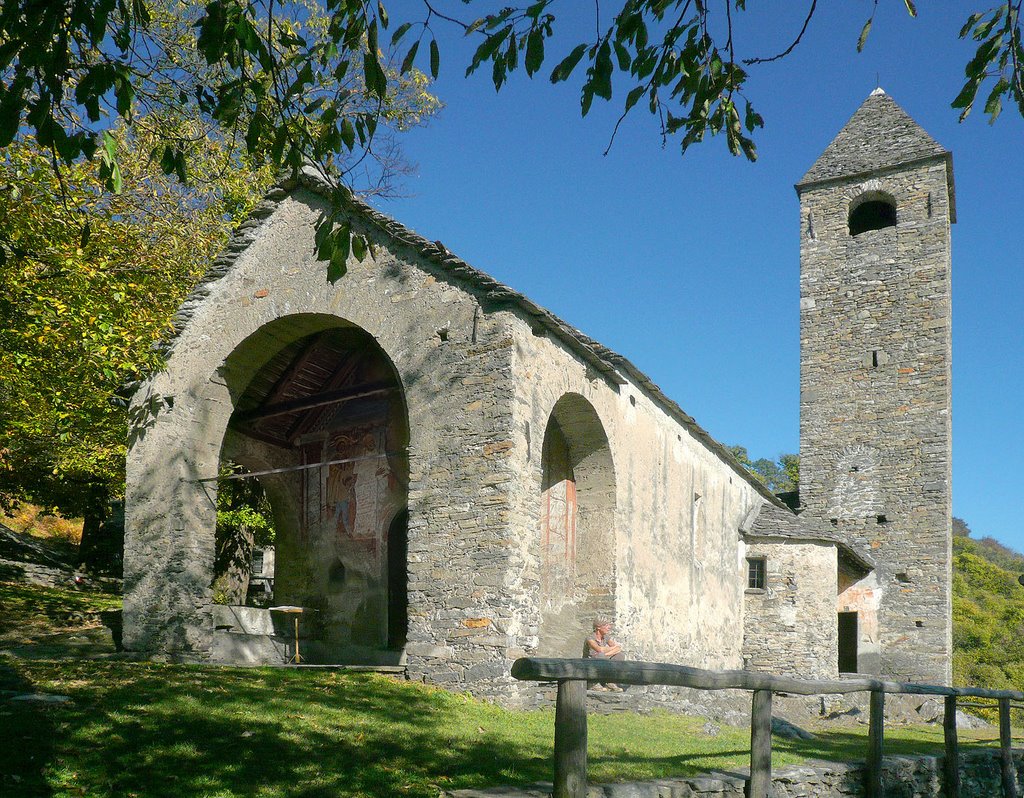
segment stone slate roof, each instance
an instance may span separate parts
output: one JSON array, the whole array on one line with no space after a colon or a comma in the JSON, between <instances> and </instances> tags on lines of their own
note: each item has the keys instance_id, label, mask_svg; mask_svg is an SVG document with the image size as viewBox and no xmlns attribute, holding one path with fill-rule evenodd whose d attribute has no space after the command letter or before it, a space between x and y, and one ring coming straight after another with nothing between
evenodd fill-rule
<instances>
[{"instance_id":1,"label":"stone slate roof","mask_svg":"<svg viewBox=\"0 0 1024 798\"><path fill-rule=\"evenodd\" d=\"M794 513L790 509L764 504L754 510L741 527L741 531L745 537L784 541L788 540L806 542L822 542L836 545L841 557L865 572L874 570L875 564L870 555L858 546L845 542L830 532L825 530L819 522L815 522Z\"/></svg>"},{"instance_id":2,"label":"stone slate roof","mask_svg":"<svg viewBox=\"0 0 1024 798\"><path fill-rule=\"evenodd\" d=\"M629 381L647 394L650 399L729 466L767 501L780 508L784 507L781 501L747 471L724 446L715 440L673 401L665 395L651 379L628 360L594 340L526 297L465 262L447 250L440 241L431 242L356 198L346 201L354 222L378 231L400 247L406 247L439 269L441 273L475 295L491 309L509 308L526 317L534 329L550 333L587 364L615 384L622 385ZM212 284L228 273L239 256L254 241L263 222L272 215L278 204L295 191L304 188L332 202L338 197L332 186L313 170L305 168L298 177L285 179L272 188L246 221L239 225L221 254L217 257L204 277L178 310L172 321L172 334L160 347L167 354L194 313L210 293Z\"/></svg>"},{"instance_id":3,"label":"stone slate roof","mask_svg":"<svg viewBox=\"0 0 1024 798\"><path fill-rule=\"evenodd\" d=\"M951 207L951 221L955 221L955 205L952 169L952 156L925 131L888 95L877 88L866 99L802 178L796 185L797 191L809 186L935 158L946 159Z\"/></svg>"}]
</instances>

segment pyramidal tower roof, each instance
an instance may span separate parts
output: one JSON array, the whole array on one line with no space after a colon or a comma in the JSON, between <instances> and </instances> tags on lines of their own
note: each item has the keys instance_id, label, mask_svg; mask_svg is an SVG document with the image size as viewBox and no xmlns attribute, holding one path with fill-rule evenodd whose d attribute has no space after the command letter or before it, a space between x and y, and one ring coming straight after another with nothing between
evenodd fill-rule
<instances>
[{"instance_id":1,"label":"pyramidal tower roof","mask_svg":"<svg viewBox=\"0 0 1024 798\"><path fill-rule=\"evenodd\" d=\"M796 186L798 191L804 186L858 175L934 157L951 158L950 154L926 132L889 96L880 87L869 95ZM950 163L950 183L952 183L952 171Z\"/></svg>"}]
</instances>

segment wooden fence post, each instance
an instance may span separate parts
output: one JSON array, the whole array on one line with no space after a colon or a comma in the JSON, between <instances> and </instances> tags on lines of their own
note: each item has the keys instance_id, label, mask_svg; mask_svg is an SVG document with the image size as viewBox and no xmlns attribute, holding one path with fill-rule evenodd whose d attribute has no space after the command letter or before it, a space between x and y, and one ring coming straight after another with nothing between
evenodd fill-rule
<instances>
[{"instance_id":1,"label":"wooden fence post","mask_svg":"<svg viewBox=\"0 0 1024 798\"><path fill-rule=\"evenodd\" d=\"M554 753L554 785L553 798L585 798L587 787L587 750L586 681L578 679L558 680L555 722Z\"/></svg>"},{"instance_id":2,"label":"wooden fence post","mask_svg":"<svg viewBox=\"0 0 1024 798\"><path fill-rule=\"evenodd\" d=\"M1017 798L1016 781L1016 771L1012 755L1012 747L1010 709L1010 697L998 698L1000 739L1002 794L1004 798Z\"/></svg>"},{"instance_id":3,"label":"wooden fence post","mask_svg":"<svg viewBox=\"0 0 1024 798\"><path fill-rule=\"evenodd\" d=\"M944 767L945 779L945 792L946 798L960 798L960 784L958 743L956 714L957 710L957 697L953 695L945 696L944 719L943 723L945 747Z\"/></svg>"},{"instance_id":4,"label":"wooden fence post","mask_svg":"<svg viewBox=\"0 0 1024 798\"><path fill-rule=\"evenodd\" d=\"M758 689L753 691L751 719L751 739L750 776L748 798L768 798L771 787L771 764L772 742L771 736L772 708L772 690Z\"/></svg>"},{"instance_id":5,"label":"wooden fence post","mask_svg":"<svg viewBox=\"0 0 1024 798\"><path fill-rule=\"evenodd\" d=\"M884 734L884 693L880 690L871 690L870 695L870 709L867 763L865 775L865 793L868 798L883 798L881 771Z\"/></svg>"}]
</instances>

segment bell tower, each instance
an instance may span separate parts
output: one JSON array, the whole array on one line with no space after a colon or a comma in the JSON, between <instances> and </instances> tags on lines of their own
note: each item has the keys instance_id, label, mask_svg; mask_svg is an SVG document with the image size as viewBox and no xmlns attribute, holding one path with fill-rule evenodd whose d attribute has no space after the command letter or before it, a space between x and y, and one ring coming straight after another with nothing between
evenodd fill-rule
<instances>
[{"instance_id":1,"label":"bell tower","mask_svg":"<svg viewBox=\"0 0 1024 798\"><path fill-rule=\"evenodd\" d=\"M801 245L800 304L801 365L800 432L800 501L805 515L833 528L833 533L870 551L878 567L867 579L840 573L837 607L840 638L840 669L917 681L948 684L951 677L951 223L955 221L952 157L879 88L873 91L796 186L800 202Z\"/></svg>"}]
</instances>

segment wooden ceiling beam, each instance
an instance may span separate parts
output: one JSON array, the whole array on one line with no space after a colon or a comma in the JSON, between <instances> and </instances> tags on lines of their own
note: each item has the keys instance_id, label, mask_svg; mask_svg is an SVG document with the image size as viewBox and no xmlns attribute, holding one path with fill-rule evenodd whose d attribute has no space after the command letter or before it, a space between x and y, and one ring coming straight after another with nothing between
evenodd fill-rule
<instances>
[{"instance_id":1,"label":"wooden ceiling beam","mask_svg":"<svg viewBox=\"0 0 1024 798\"><path fill-rule=\"evenodd\" d=\"M357 385L290 400L236 414L234 421L240 424L249 424L265 419L299 412L368 397L387 394L397 390L397 386L391 381Z\"/></svg>"}]
</instances>

